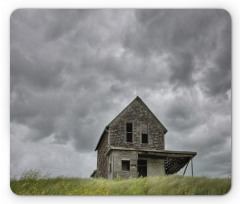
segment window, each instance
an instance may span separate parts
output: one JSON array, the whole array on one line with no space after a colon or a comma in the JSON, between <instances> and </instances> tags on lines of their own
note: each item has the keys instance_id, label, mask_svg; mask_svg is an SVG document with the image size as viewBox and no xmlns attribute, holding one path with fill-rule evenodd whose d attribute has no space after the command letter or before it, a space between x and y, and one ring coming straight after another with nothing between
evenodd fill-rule
<instances>
[{"instance_id":1,"label":"window","mask_svg":"<svg viewBox=\"0 0 240 204\"><path fill-rule=\"evenodd\" d=\"M148 143L148 125L144 123L142 123L141 126L142 142L143 143Z\"/></svg>"},{"instance_id":2,"label":"window","mask_svg":"<svg viewBox=\"0 0 240 204\"><path fill-rule=\"evenodd\" d=\"M142 134L142 143L148 143L148 134Z\"/></svg>"},{"instance_id":3,"label":"window","mask_svg":"<svg viewBox=\"0 0 240 204\"><path fill-rule=\"evenodd\" d=\"M111 162L109 165L109 172L112 172L111 167Z\"/></svg>"},{"instance_id":4,"label":"window","mask_svg":"<svg viewBox=\"0 0 240 204\"><path fill-rule=\"evenodd\" d=\"M126 142L132 142L132 137L133 133L132 128L133 130L132 125L132 123L126 123Z\"/></svg>"},{"instance_id":5,"label":"window","mask_svg":"<svg viewBox=\"0 0 240 204\"><path fill-rule=\"evenodd\" d=\"M130 171L130 161L126 160L122 160L122 170L125 171Z\"/></svg>"}]
</instances>

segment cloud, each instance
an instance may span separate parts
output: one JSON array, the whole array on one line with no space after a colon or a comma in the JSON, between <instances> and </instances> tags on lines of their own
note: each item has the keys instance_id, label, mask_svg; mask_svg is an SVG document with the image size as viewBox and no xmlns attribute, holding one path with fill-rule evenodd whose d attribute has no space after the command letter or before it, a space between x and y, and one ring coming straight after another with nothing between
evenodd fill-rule
<instances>
[{"instance_id":1,"label":"cloud","mask_svg":"<svg viewBox=\"0 0 240 204\"><path fill-rule=\"evenodd\" d=\"M54 175L61 174L68 176L89 175L96 167L96 153L93 152L104 127L138 95L142 98L169 131L166 136L166 148L174 150L186 150L199 152L195 162L196 168L196 175L215 175L223 176L230 170L231 156L231 20L228 14L223 10L188 10L128 9L124 10L112 9L94 10L56 9L21 9L15 11L11 17L10 49L11 83L10 103L11 111L11 175L20 175L25 169L36 168L49 171Z\"/></svg>"},{"instance_id":2,"label":"cloud","mask_svg":"<svg viewBox=\"0 0 240 204\"><path fill-rule=\"evenodd\" d=\"M25 140L23 149L19 148L19 145L23 145L22 141L15 138L19 136L18 130L22 132L27 131L26 127L21 126L16 124L11 125L12 130L11 135L11 176L15 176L19 177L22 172L32 169L33 170L40 170L44 174L50 173L51 176L62 176L85 177L89 177L89 173L93 170L93 163L96 163L96 153L94 152L81 153L74 151L74 147L70 143L58 144L54 142L54 138L55 137L51 136L40 141L36 142Z\"/></svg>"},{"instance_id":3,"label":"cloud","mask_svg":"<svg viewBox=\"0 0 240 204\"><path fill-rule=\"evenodd\" d=\"M190 86L194 84L192 77L192 74L194 70L193 56L191 54L187 53L178 53L178 54L173 56L174 60L173 58L170 63L171 74L169 79L172 83L176 83L176 87L183 86Z\"/></svg>"}]
</instances>

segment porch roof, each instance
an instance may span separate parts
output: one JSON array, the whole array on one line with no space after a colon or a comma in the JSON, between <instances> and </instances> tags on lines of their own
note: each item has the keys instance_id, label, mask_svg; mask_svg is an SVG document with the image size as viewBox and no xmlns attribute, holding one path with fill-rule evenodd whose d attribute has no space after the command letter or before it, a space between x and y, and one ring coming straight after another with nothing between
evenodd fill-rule
<instances>
[{"instance_id":1,"label":"porch roof","mask_svg":"<svg viewBox=\"0 0 240 204\"><path fill-rule=\"evenodd\" d=\"M135 151L138 155L139 158L147 157L156 158L160 158L164 159L165 165L165 173L168 174L172 174L176 173L182 168L196 155L197 155L197 152L185 151L179 151L163 150L159 150L141 149L129 148L117 147L113 147L111 146L107 152L106 155L107 155L112 151L116 150L123 151Z\"/></svg>"}]
</instances>

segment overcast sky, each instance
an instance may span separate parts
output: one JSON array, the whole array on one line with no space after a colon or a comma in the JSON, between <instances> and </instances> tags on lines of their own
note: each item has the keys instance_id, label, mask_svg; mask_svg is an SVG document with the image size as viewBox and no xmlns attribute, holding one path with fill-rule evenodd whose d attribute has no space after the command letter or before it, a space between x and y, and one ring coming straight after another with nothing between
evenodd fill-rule
<instances>
[{"instance_id":1,"label":"overcast sky","mask_svg":"<svg viewBox=\"0 0 240 204\"><path fill-rule=\"evenodd\" d=\"M15 10L10 19L10 50L11 54L10 65L11 70L10 89L10 101L11 113L10 118L11 146L10 150L11 158L11 176L20 176L24 170L34 169L49 173L53 176L79 176L88 177L96 167L97 162L94 150L100 136L105 126L138 95L142 99L169 131L165 136L165 146L167 150L197 151L197 155L193 160L195 176L225 177L231 173L231 22L229 14L223 10L63 10L28 10ZM186 174L190 175L190 168Z\"/></svg>"}]
</instances>

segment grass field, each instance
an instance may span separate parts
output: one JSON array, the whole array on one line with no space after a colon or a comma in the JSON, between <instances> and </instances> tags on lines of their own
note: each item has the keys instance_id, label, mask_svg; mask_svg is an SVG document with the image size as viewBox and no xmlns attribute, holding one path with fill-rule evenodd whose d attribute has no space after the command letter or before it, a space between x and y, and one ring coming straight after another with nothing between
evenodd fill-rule
<instances>
[{"instance_id":1,"label":"grass field","mask_svg":"<svg viewBox=\"0 0 240 204\"><path fill-rule=\"evenodd\" d=\"M20 179L16 179L12 178L10 182L10 186L13 192L19 195L224 195L231 189L231 178L225 178L221 179L217 178L195 177L185 177L177 175L163 176L146 178L130 178L126 180L123 180L119 177L113 180L101 179L79 178L69 178L61 177L51 178L47 176L43 176L38 172L29 171L23 174Z\"/></svg>"}]
</instances>

